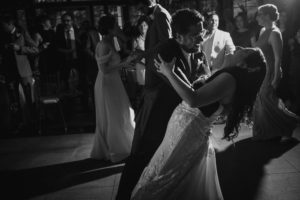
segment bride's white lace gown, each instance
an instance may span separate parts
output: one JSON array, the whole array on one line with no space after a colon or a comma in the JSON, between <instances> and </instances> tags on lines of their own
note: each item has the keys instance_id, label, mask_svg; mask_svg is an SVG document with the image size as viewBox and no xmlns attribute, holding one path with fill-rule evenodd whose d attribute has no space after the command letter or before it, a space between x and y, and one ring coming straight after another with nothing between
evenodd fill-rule
<instances>
[{"instance_id":1,"label":"bride's white lace gown","mask_svg":"<svg viewBox=\"0 0 300 200\"><path fill-rule=\"evenodd\" d=\"M113 162L117 162L129 156L131 148L133 137L135 124L134 119L134 111L131 106L128 96L125 89L118 70L110 73L104 74L101 70L100 66L104 63L108 63L112 65L120 62L120 56L113 48L108 55L99 57L97 53L102 46L99 43L96 48L96 58L98 66L98 73L94 88L95 98L96 126L94 142L91 154L91 158L109 160Z\"/></svg>"},{"instance_id":2,"label":"bride's white lace gown","mask_svg":"<svg viewBox=\"0 0 300 200\"><path fill-rule=\"evenodd\" d=\"M215 152L210 139L210 133L213 122L222 109L222 106L209 118L205 117L198 108L191 108L183 101L174 111L170 119L164 140L154 155L149 164L144 170L132 194L132 199L137 200L218 200L223 199L219 183L216 165Z\"/></svg>"}]
</instances>

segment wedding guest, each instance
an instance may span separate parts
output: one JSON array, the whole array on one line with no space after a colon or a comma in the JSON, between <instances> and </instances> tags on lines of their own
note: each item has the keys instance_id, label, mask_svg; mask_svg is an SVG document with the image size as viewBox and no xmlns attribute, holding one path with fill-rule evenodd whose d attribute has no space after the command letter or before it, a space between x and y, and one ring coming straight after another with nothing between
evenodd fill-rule
<instances>
[{"instance_id":1,"label":"wedding guest","mask_svg":"<svg viewBox=\"0 0 300 200\"><path fill-rule=\"evenodd\" d=\"M32 129L34 121L33 118L34 89L34 84L35 82L30 64L28 57L30 55L36 55L40 51L36 47L32 45L32 40L29 41L28 35L27 35L25 30L15 24L15 20L12 16L6 15L1 20L1 27L4 32L1 38L0 42L0 46L2 57L3 66L6 70L6 81L9 86L13 92L10 96L14 97L13 100L17 106L16 107L21 111L22 121L24 128Z\"/></svg>"},{"instance_id":2,"label":"wedding guest","mask_svg":"<svg viewBox=\"0 0 300 200\"><path fill-rule=\"evenodd\" d=\"M267 63L267 70L265 79L260 90L255 104L253 116L253 138L257 140L265 140L280 137L283 142L291 139L292 134L297 124L296 119L285 112L285 105L278 106L280 102L276 92L277 88L281 78L282 43L282 36L280 31L275 22L279 19L279 15L277 7L272 4L264 4L258 8L257 21L263 27L260 32L259 38L255 45L260 48L261 48L265 56Z\"/></svg>"},{"instance_id":3,"label":"wedding guest","mask_svg":"<svg viewBox=\"0 0 300 200\"><path fill-rule=\"evenodd\" d=\"M247 47L251 47L251 37L253 37L253 33L248 29L247 24L247 15L243 13L239 13L234 19L236 28L232 35L233 42L235 46Z\"/></svg>"},{"instance_id":4,"label":"wedding guest","mask_svg":"<svg viewBox=\"0 0 300 200\"><path fill-rule=\"evenodd\" d=\"M150 159L163 137L166 124L166 120L168 120L171 111L174 107L173 103L169 103L162 99L162 97L169 98L168 94L170 94L168 87L166 87L166 83L161 79L153 69L154 67L154 58L160 45L172 37L171 22L171 16L168 11L154 0L133 0L132 2L138 10L151 19L151 25L148 27L145 40L145 52L140 56L145 58L145 64L146 68L145 75L145 81L144 92L141 104L137 111L135 132L130 156L126 161L120 180L116 199L130 199L131 192L145 166ZM176 102L176 98L170 101ZM145 137L150 137L147 139L142 139ZM147 146L150 148L146 150Z\"/></svg>"},{"instance_id":5,"label":"wedding guest","mask_svg":"<svg viewBox=\"0 0 300 200\"><path fill-rule=\"evenodd\" d=\"M101 41L102 37L95 27L89 25L86 29L82 34L80 38L83 49L83 60L84 66L82 69L82 75L81 77L82 81L82 85L84 89L83 91L84 91L83 95L87 97L84 100L89 102L85 102L85 106L86 104L90 108L89 100L92 100L91 101L94 106L94 87L98 72L98 68L97 63L95 57L95 52L97 44Z\"/></svg>"},{"instance_id":6,"label":"wedding guest","mask_svg":"<svg viewBox=\"0 0 300 200\"><path fill-rule=\"evenodd\" d=\"M219 17L216 12L209 12L206 17L207 25L207 29L206 33L204 37L203 45L203 49L207 57L208 62L211 72L214 73L218 70L222 68L225 56L228 56L234 52L235 48L235 46L229 33L218 29L219 23Z\"/></svg>"},{"instance_id":7,"label":"wedding guest","mask_svg":"<svg viewBox=\"0 0 300 200\"><path fill-rule=\"evenodd\" d=\"M136 34L133 40L133 50L134 52L145 51L145 43L146 35L149 25L149 20L147 16L141 16L138 20L136 26L135 25ZM146 72L145 63L145 57L138 62L136 64L135 72L137 89L136 90L136 99L135 97L136 107L138 108L141 102L143 92L145 83L145 70Z\"/></svg>"},{"instance_id":8,"label":"wedding guest","mask_svg":"<svg viewBox=\"0 0 300 200\"><path fill-rule=\"evenodd\" d=\"M94 141L91 153L91 158L108 160L112 162L118 162L129 156L131 149L132 142L135 124L134 119L134 111L132 108L127 94L120 76L120 70L124 67L133 67L133 62L136 57L131 55L124 60L122 60L114 45L114 37L118 37L122 33L114 16L110 15L107 15L100 18L99 23L99 32L102 36L102 40L96 46L95 56L98 66L98 73L95 85L95 101L96 123L96 127Z\"/></svg>"},{"instance_id":9,"label":"wedding guest","mask_svg":"<svg viewBox=\"0 0 300 200\"><path fill-rule=\"evenodd\" d=\"M61 16L62 23L58 25L56 29L55 40L55 46L58 56L59 61L60 59L59 66L59 71L61 82L61 86L63 91L74 92L78 90L72 86L69 82L71 68L73 72L78 72L78 62L81 46L78 33L78 29L73 25L73 15L70 13L66 13Z\"/></svg>"},{"instance_id":10,"label":"wedding guest","mask_svg":"<svg viewBox=\"0 0 300 200\"><path fill-rule=\"evenodd\" d=\"M47 88L48 76L53 74L57 74L58 70L58 62L55 56L54 44L55 34L55 33L52 27L50 19L47 15L44 15L40 17L39 22L39 29L38 31L42 38L42 44L41 42L42 51L40 51L39 56L39 68L41 80L40 85L41 83L42 92L46 93L46 95L48 95Z\"/></svg>"}]
</instances>

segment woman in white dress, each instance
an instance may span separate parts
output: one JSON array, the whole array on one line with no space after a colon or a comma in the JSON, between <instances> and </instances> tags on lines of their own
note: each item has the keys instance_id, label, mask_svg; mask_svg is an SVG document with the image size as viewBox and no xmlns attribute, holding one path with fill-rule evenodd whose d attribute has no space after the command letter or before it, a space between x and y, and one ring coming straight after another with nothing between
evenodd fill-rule
<instances>
[{"instance_id":1,"label":"woman in white dress","mask_svg":"<svg viewBox=\"0 0 300 200\"><path fill-rule=\"evenodd\" d=\"M124 67L133 67L134 56L129 56L123 61L121 61L120 56L116 50L114 38L120 35L121 31L116 22L115 17L108 15L101 18L99 22L99 31L103 38L96 47L95 55L99 69L97 78L95 84L95 99L96 121L96 126L94 142L91 154L91 158L109 160L113 162L118 162L126 158L130 153L135 126L134 117L134 111L131 106L129 99L120 76L120 70Z\"/></svg>"},{"instance_id":2,"label":"woman in white dress","mask_svg":"<svg viewBox=\"0 0 300 200\"><path fill-rule=\"evenodd\" d=\"M262 52L258 49L250 48L246 49L237 50L231 59L225 61L227 67L217 72L207 80L205 84L196 90L192 88L183 81L174 72L174 67L175 59L170 63L166 63L159 57L160 61L155 60L156 66L159 72L166 76L178 94L182 97L183 101L174 111L169 121L164 140L143 172L132 194L132 199L137 200L207 200L218 200L223 198L218 178L216 165L215 154L210 138L210 132L212 123L220 113L227 115L226 125L224 131L224 138L230 140L237 136L240 122L245 113L251 112L253 104L264 77L266 64Z\"/></svg>"}]
</instances>

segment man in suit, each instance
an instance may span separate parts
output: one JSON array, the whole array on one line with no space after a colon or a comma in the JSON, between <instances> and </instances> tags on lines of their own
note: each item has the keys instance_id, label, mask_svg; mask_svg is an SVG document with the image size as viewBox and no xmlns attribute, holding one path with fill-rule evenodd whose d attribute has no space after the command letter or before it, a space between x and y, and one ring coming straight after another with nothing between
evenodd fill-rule
<instances>
[{"instance_id":1,"label":"man in suit","mask_svg":"<svg viewBox=\"0 0 300 200\"><path fill-rule=\"evenodd\" d=\"M91 105L94 105L94 86L98 72L98 68L97 63L95 57L95 51L97 44L101 41L102 37L98 31L93 27L89 26L85 32L82 35L80 39L82 44L83 50L83 55L84 67L82 72L83 74L81 78L83 79L82 81L84 89L84 94L82 94L88 98L91 97L93 104ZM87 101L87 105L89 105Z\"/></svg>"},{"instance_id":2,"label":"man in suit","mask_svg":"<svg viewBox=\"0 0 300 200\"><path fill-rule=\"evenodd\" d=\"M126 160L126 164L120 181L119 190L116 198L124 200L130 199L131 193L142 172L163 140L169 119L174 109L182 100L172 87L166 78L159 74L156 70L155 65L146 65L146 81L144 95L141 105L136 117L136 124L133 144L130 157ZM174 38L166 41L159 46L153 54L156 56L160 54L164 60L169 61L175 57L176 59L176 71L178 75L183 77L189 85L198 79L203 68L203 52L198 51L202 40L203 24L203 19L200 13L194 10L190 10L186 9L182 14L172 19L172 27ZM153 63L153 60L148 62Z\"/></svg>"},{"instance_id":3,"label":"man in suit","mask_svg":"<svg viewBox=\"0 0 300 200\"><path fill-rule=\"evenodd\" d=\"M225 56L228 56L232 54L235 50L235 46L229 33L218 29L219 23L219 17L216 12L211 12L207 14L207 30L203 43L203 49L207 57L208 62L211 70L212 72L213 73L222 68L223 68L223 64Z\"/></svg>"},{"instance_id":4,"label":"man in suit","mask_svg":"<svg viewBox=\"0 0 300 200\"><path fill-rule=\"evenodd\" d=\"M61 20L62 18L62 23L57 26L55 37L55 46L59 59L58 59L60 63L58 63L60 68L59 67L60 77L62 82L62 86L64 90L68 90L71 89L69 84L68 81L70 74L71 69L78 69L78 67L83 67L78 64L80 54L79 50L81 49L80 46L80 42L78 34L78 29L76 29L73 25L73 18L72 14L68 13L66 13L62 15Z\"/></svg>"},{"instance_id":5,"label":"man in suit","mask_svg":"<svg viewBox=\"0 0 300 200\"><path fill-rule=\"evenodd\" d=\"M142 113L149 106L149 112L152 108L152 106L145 103L146 98L148 101L149 95L154 92L151 92L156 90L157 77L153 73L152 71L148 70L154 67L154 56L159 46L160 45L167 40L172 37L171 22L171 16L167 10L160 5L156 3L156 0L132 0L132 4L136 6L136 8L151 19L146 35L145 44L145 50L140 56L145 58L145 64L146 68L145 77L145 85L144 92L143 96L144 102L141 102L140 107L138 113ZM136 124L131 154L127 160L121 177L118 192L116 199L121 200L130 199L131 193L142 171L147 164L149 160L152 156L154 152L144 156L136 155L139 150L138 146L140 145L140 137L143 133L146 123L152 119L147 115L145 119L141 120L143 118L143 114L139 114L135 117L137 122ZM164 133L161 133L162 136Z\"/></svg>"},{"instance_id":6,"label":"man in suit","mask_svg":"<svg viewBox=\"0 0 300 200\"><path fill-rule=\"evenodd\" d=\"M137 8L142 11L145 15L149 16L150 22L149 26L147 30L145 41L145 53L144 55L146 60L145 61L146 66L152 66L154 65L154 61L153 59L159 45L163 42L172 37L172 31L170 23L171 23L171 16L167 10L160 5L161 4L156 3L156 0L135 0L136 2ZM148 79L149 82L152 79ZM147 87L147 82L146 84L145 82L146 86ZM147 69L146 72L147 74Z\"/></svg>"},{"instance_id":7,"label":"man in suit","mask_svg":"<svg viewBox=\"0 0 300 200\"><path fill-rule=\"evenodd\" d=\"M102 37L98 31L94 28L93 29L92 27L88 29L86 33L83 34L81 39L83 48L83 51L85 59L85 63L87 66L88 75L92 76L91 77L92 83L94 85L96 78L98 69L97 64L95 58L95 50L97 45L100 41Z\"/></svg>"}]
</instances>

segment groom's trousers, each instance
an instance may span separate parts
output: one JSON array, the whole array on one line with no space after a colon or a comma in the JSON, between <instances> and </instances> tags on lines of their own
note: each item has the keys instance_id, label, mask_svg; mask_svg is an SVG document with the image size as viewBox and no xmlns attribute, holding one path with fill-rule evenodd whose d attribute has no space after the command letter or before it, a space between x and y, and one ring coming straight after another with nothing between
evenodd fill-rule
<instances>
[{"instance_id":1,"label":"groom's trousers","mask_svg":"<svg viewBox=\"0 0 300 200\"><path fill-rule=\"evenodd\" d=\"M139 154L141 155L131 155L127 160L124 168L122 174L119 184L119 187L117 195L116 200L130 200L131 194L140 177L144 169L152 157L152 155L143 155Z\"/></svg>"},{"instance_id":2,"label":"groom's trousers","mask_svg":"<svg viewBox=\"0 0 300 200\"><path fill-rule=\"evenodd\" d=\"M163 139L165 130L161 131L159 131L160 133L153 138L151 134L146 134L141 138L140 139L140 144L131 155L127 158L121 177L119 184L119 187L117 195L116 200L129 200L131 196L131 194L141 175L144 169L150 161Z\"/></svg>"}]
</instances>

